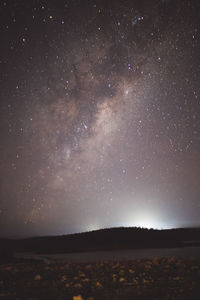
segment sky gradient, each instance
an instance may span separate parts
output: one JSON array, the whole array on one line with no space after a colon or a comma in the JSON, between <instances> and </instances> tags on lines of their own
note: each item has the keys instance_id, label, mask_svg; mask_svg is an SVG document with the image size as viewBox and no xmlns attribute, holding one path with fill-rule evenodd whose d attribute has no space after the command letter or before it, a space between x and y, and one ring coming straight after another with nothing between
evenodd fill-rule
<instances>
[{"instance_id":1,"label":"sky gradient","mask_svg":"<svg viewBox=\"0 0 200 300\"><path fill-rule=\"evenodd\" d=\"M160 228L166 228L190 226L200 226L200 42L200 2L181 0L172 1L148 0L133 1L125 0L116 1L90 0L58 1L48 0L7 0L0 3L0 150L0 236L17 237L25 236L62 234L118 226L136 226Z\"/></svg>"}]
</instances>

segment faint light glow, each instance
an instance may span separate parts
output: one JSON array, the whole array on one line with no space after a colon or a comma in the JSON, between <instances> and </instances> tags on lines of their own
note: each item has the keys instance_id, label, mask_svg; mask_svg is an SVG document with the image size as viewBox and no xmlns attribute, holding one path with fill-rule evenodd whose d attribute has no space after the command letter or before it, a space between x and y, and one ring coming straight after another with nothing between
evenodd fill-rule
<instances>
[{"instance_id":1,"label":"faint light glow","mask_svg":"<svg viewBox=\"0 0 200 300\"><path fill-rule=\"evenodd\" d=\"M162 214L157 211L151 211L153 210L147 211L142 211L140 210L142 209L138 210L132 214L129 214L125 219L126 221L121 224L122 226L127 227L138 227L150 229L166 229L173 228L175 224L170 224L166 222L166 218L162 218Z\"/></svg>"},{"instance_id":2,"label":"faint light glow","mask_svg":"<svg viewBox=\"0 0 200 300\"><path fill-rule=\"evenodd\" d=\"M93 231L103 228L97 224L89 223L91 224L87 224L87 226L82 230L85 231Z\"/></svg>"}]
</instances>

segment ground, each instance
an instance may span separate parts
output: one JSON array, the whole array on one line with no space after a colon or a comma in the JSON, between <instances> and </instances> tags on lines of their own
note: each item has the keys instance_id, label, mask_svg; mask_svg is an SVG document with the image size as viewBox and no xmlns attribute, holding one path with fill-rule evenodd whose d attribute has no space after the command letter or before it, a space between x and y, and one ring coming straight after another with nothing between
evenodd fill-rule
<instances>
[{"instance_id":1,"label":"ground","mask_svg":"<svg viewBox=\"0 0 200 300\"><path fill-rule=\"evenodd\" d=\"M95 263L77 263L57 262L48 260L42 261L17 261L10 263L2 263L0 266L0 299L36 300L39 299L92 300L121 300L146 299L150 300L169 299L184 299L196 300L200 299L200 261L193 259L178 259L173 257L160 259L156 258L150 259L143 259L131 261L127 260L119 261L106 261Z\"/></svg>"}]
</instances>

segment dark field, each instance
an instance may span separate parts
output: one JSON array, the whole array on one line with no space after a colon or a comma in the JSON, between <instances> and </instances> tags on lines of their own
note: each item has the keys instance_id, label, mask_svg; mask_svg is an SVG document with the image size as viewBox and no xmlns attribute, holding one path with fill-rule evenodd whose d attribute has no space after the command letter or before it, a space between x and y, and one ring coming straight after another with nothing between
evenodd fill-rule
<instances>
[{"instance_id":1,"label":"dark field","mask_svg":"<svg viewBox=\"0 0 200 300\"><path fill-rule=\"evenodd\" d=\"M4 263L0 265L0 299L24 299L28 300L45 299L103 300L144 299L163 299L187 299L196 300L200 299L200 261L193 259L186 259L170 257L166 258L141 259L130 261L126 260L120 261L107 261L96 263L72 263L48 261L17 261L10 263Z\"/></svg>"}]
</instances>

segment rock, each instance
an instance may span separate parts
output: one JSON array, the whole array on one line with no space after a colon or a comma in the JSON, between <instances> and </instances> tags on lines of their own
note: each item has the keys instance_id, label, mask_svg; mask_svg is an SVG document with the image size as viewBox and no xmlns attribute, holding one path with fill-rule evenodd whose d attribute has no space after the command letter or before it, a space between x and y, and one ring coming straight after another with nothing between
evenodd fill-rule
<instances>
[{"instance_id":1,"label":"rock","mask_svg":"<svg viewBox=\"0 0 200 300\"><path fill-rule=\"evenodd\" d=\"M34 279L35 280L41 280L41 276L39 274L35 276Z\"/></svg>"},{"instance_id":2,"label":"rock","mask_svg":"<svg viewBox=\"0 0 200 300\"><path fill-rule=\"evenodd\" d=\"M85 282L89 282L89 279L88 278L84 278L80 281Z\"/></svg>"},{"instance_id":3,"label":"rock","mask_svg":"<svg viewBox=\"0 0 200 300\"><path fill-rule=\"evenodd\" d=\"M129 269L129 273L134 274L136 272L132 269Z\"/></svg>"},{"instance_id":4,"label":"rock","mask_svg":"<svg viewBox=\"0 0 200 300\"><path fill-rule=\"evenodd\" d=\"M83 297L80 295L76 296L73 296L73 300L83 300Z\"/></svg>"},{"instance_id":5,"label":"rock","mask_svg":"<svg viewBox=\"0 0 200 300\"><path fill-rule=\"evenodd\" d=\"M64 274L61 278L61 282L63 282L67 280L67 276L65 275Z\"/></svg>"},{"instance_id":6,"label":"rock","mask_svg":"<svg viewBox=\"0 0 200 300\"><path fill-rule=\"evenodd\" d=\"M149 281L145 279L143 279L143 283L145 284L149 283Z\"/></svg>"},{"instance_id":7,"label":"rock","mask_svg":"<svg viewBox=\"0 0 200 300\"><path fill-rule=\"evenodd\" d=\"M177 276L172 279L178 281L181 279L179 276L178 276Z\"/></svg>"},{"instance_id":8,"label":"rock","mask_svg":"<svg viewBox=\"0 0 200 300\"><path fill-rule=\"evenodd\" d=\"M116 274L112 274L112 278L113 282L116 282L117 275Z\"/></svg>"},{"instance_id":9,"label":"rock","mask_svg":"<svg viewBox=\"0 0 200 300\"><path fill-rule=\"evenodd\" d=\"M72 280L76 280L75 281L80 279L76 276L72 278L74 279Z\"/></svg>"},{"instance_id":10,"label":"rock","mask_svg":"<svg viewBox=\"0 0 200 300\"><path fill-rule=\"evenodd\" d=\"M96 287L101 288L103 288L102 284L98 281L96 283Z\"/></svg>"},{"instance_id":11,"label":"rock","mask_svg":"<svg viewBox=\"0 0 200 300\"><path fill-rule=\"evenodd\" d=\"M87 265L86 265L85 269L88 270L92 268L92 266L93 265L89 264Z\"/></svg>"},{"instance_id":12,"label":"rock","mask_svg":"<svg viewBox=\"0 0 200 300\"><path fill-rule=\"evenodd\" d=\"M82 288L82 284L78 283L77 283L73 285L75 286L73 287L78 288Z\"/></svg>"}]
</instances>

